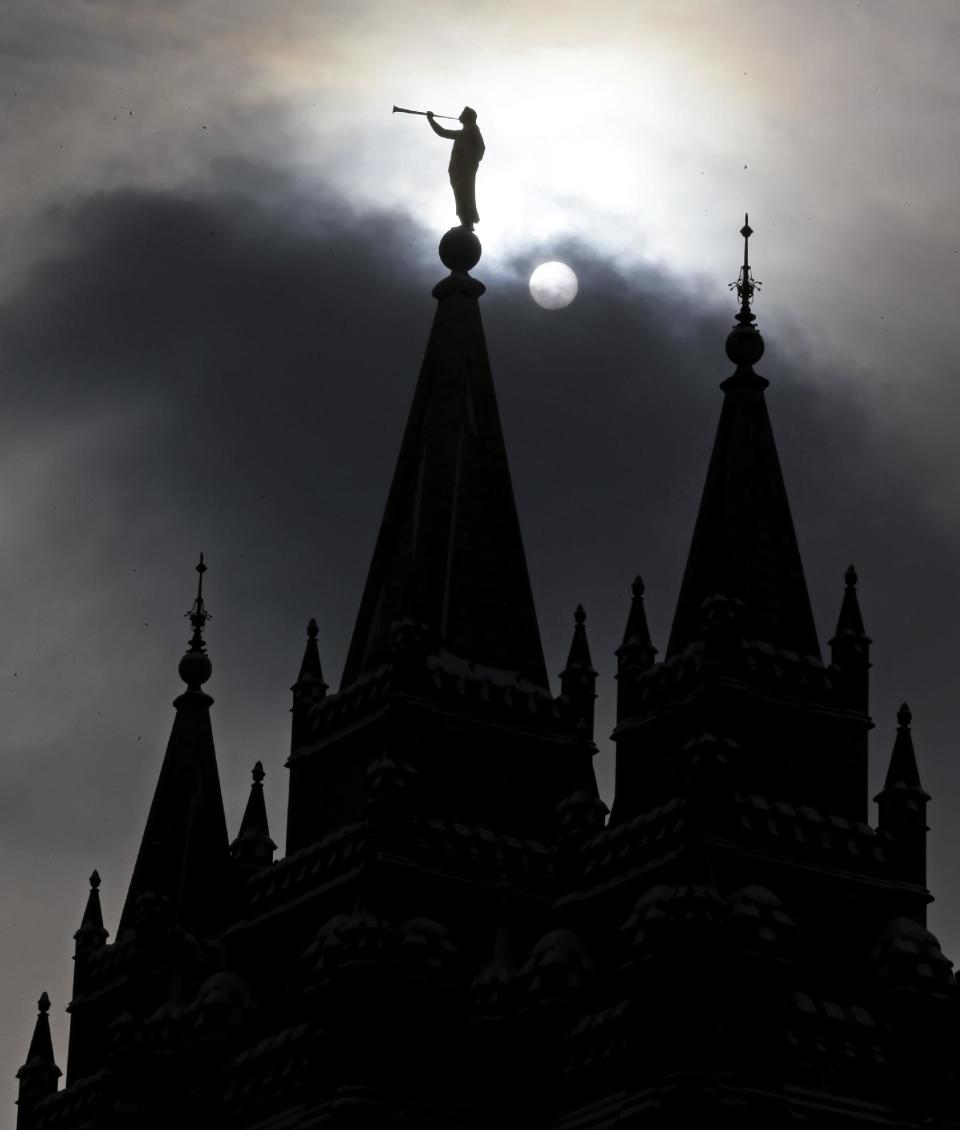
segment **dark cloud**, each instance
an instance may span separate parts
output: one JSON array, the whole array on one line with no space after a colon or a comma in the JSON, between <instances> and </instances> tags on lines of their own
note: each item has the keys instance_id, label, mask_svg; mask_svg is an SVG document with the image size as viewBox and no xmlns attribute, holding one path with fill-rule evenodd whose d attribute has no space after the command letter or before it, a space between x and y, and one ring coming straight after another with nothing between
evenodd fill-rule
<instances>
[{"instance_id":1,"label":"dark cloud","mask_svg":"<svg viewBox=\"0 0 960 1130\"><path fill-rule=\"evenodd\" d=\"M0 878L19 914L9 929L3 1004L9 1022L0 1050L12 1071L25 1050L33 1000L45 986L66 1002L70 943L91 866L103 872L107 917L115 923L171 717L197 551L207 553L215 726L231 825L235 827L253 761L264 760L275 838L281 839L288 696L309 615L318 617L328 680L339 675L433 309L430 288L442 273L429 234L387 215L359 215L332 195L313 197L270 167L227 161L193 194L116 190L65 207L49 220L49 254L0 310L0 360L8 394L0 434L11 507L0 566L6 641L0 649L0 730L4 735L0 807L7 849ZM720 404L731 303L725 293L707 301L662 272L620 272L584 245L552 246L550 255L571 262L580 277L580 297L565 311L545 312L529 301L523 276L538 258L533 247L500 279L475 271L490 287L482 305L548 662L560 670L577 601L586 604L595 664L602 670L598 774L611 787L612 664L634 573L644 574L655 641L664 646ZM861 571L864 612L875 641L876 764L881 767L892 741L893 712L903 696L914 706L925 783L934 796L932 884L944 897L933 922L950 953L960 946L960 908L951 904L945 878L958 844L942 813L960 791L960 775L950 762L951 639L943 626L957 616L957 549L920 501L924 492L893 440L817 362L817 348L796 331L768 343L769 400L824 644L838 609L844 568L853 559Z\"/></svg>"}]
</instances>

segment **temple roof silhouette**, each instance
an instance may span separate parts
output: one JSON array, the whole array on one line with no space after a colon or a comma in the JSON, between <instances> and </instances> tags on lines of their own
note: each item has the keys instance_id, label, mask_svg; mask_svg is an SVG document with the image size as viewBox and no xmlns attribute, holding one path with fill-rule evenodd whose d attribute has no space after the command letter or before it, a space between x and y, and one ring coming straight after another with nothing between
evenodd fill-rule
<instances>
[{"instance_id":1,"label":"temple roof silhouette","mask_svg":"<svg viewBox=\"0 0 960 1130\"><path fill-rule=\"evenodd\" d=\"M45 993L19 1083L17 1130L160 1130L175 1122L235 1130L401 1126L416 1130L479 1130L497 1122L549 1130L807 1125L825 1130L960 1125L958 998L951 963L926 927L926 810L909 709L902 707L874 824L867 813L870 648L853 568L847 570L828 664L821 657L764 394L745 226L737 321L725 348L737 371L722 384L725 399L666 655L658 662L637 576L617 657L616 785L609 820L593 772L596 670L579 604L557 694L548 685L479 313L478 240L460 228L443 237L440 256L451 273L433 289L438 304L339 692L323 680L321 627L311 618L292 691L286 855L275 861L263 764L258 759L236 838L228 845L211 725L202 562L176 714L115 940L108 940L94 871L75 942L66 1087L59 1087Z\"/></svg>"}]
</instances>

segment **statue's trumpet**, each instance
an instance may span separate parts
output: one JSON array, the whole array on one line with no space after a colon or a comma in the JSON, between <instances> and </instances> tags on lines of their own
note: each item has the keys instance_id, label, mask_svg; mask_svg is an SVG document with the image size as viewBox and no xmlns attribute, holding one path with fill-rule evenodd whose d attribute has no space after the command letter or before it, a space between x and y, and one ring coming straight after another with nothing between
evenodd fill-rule
<instances>
[{"instance_id":1,"label":"statue's trumpet","mask_svg":"<svg viewBox=\"0 0 960 1130\"><path fill-rule=\"evenodd\" d=\"M426 116L427 112L414 110L401 107L394 105L392 109L393 113L400 113ZM438 114L434 114L434 118L440 118L448 120L459 120L459 118L454 116Z\"/></svg>"}]
</instances>

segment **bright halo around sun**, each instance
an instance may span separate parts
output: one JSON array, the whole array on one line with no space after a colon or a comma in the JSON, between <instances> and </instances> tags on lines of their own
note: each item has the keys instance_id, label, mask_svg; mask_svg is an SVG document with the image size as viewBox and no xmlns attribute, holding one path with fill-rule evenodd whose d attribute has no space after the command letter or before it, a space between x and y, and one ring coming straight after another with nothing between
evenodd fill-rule
<instances>
[{"instance_id":1,"label":"bright halo around sun","mask_svg":"<svg viewBox=\"0 0 960 1130\"><path fill-rule=\"evenodd\" d=\"M545 309L560 309L569 305L578 293L578 279L573 270L566 264L556 261L551 261L538 266L532 274L529 283L530 293L536 303Z\"/></svg>"}]
</instances>

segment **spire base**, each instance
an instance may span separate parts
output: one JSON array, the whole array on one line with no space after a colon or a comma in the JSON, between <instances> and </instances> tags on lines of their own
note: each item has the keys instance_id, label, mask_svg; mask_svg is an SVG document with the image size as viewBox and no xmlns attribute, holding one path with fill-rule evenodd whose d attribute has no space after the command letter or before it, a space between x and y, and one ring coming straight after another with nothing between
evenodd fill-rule
<instances>
[{"instance_id":1,"label":"spire base","mask_svg":"<svg viewBox=\"0 0 960 1130\"><path fill-rule=\"evenodd\" d=\"M452 272L449 276L440 281L431 292L433 297L440 300L454 294L464 295L471 298L477 299L485 293L486 288L484 284L464 273Z\"/></svg>"}]
</instances>

